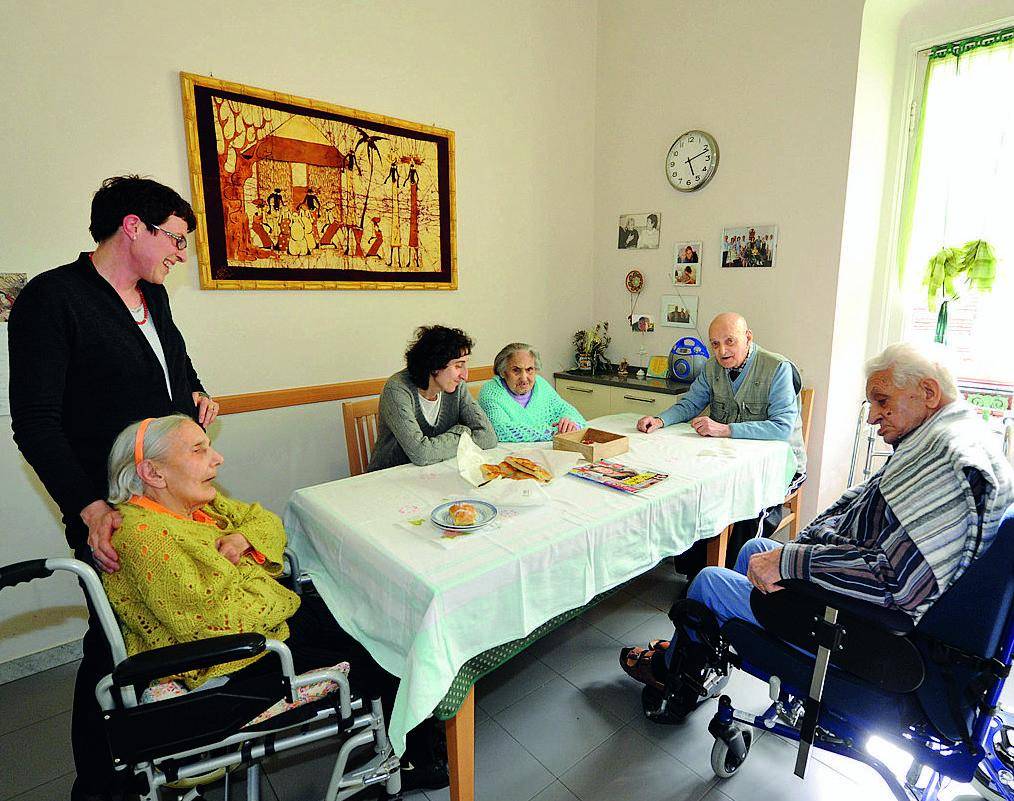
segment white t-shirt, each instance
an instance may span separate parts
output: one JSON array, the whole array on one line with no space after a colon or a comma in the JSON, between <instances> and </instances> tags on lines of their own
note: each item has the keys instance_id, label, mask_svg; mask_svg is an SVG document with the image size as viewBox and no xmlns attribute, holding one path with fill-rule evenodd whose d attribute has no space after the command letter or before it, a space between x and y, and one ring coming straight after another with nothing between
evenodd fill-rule
<instances>
[{"instance_id":1,"label":"white t-shirt","mask_svg":"<svg viewBox=\"0 0 1014 801\"><path fill-rule=\"evenodd\" d=\"M149 313L143 325L141 321L145 316L145 306L143 305L135 309L130 309L130 312L138 324L140 329L152 348L163 370L166 382L167 389L170 399L172 399L172 390L166 360L162 346L150 315Z\"/></svg>"},{"instance_id":2,"label":"white t-shirt","mask_svg":"<svg viewBox=\"0 0 1014 801\"><path fill-rule=\"evenodd\" d=\"M419 397L420 404L424 417L431 426L435 426L437 420L439 415L442 397L444 393L441 391L435 400L427 400L420 392Z\"/></svg>"}]
</instances>

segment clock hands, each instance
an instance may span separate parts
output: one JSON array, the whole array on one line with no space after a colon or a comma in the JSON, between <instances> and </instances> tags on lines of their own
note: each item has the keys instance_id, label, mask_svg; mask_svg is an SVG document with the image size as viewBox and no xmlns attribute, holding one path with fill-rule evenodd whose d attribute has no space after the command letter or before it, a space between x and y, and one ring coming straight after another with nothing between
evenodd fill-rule
<instances>
[{"instance_id":1,"label":"clock hands","mask_svg":"<svg viewBox=\"0 0 1014 801\"><path fill-rule=\"evenodd\" d=\"M708 152L707 148L694 156L688 158L685 161L690 168L692 176L696 177L696 173L692 165L692 161Z\"/></svg>"}]
</instances>

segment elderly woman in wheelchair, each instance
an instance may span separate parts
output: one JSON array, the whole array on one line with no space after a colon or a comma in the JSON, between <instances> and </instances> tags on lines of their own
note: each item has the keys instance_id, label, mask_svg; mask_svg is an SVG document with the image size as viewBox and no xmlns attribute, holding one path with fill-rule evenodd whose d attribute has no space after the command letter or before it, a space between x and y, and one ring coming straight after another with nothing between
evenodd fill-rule
<instances>
[{"instance_id":1,"label":"elderly woman in wheelchair","mask_svg":"<svg viewBox=\"0 0 1014 801\"><path fill-rule=\"evenodd\" d=\"M646 685L641 696L646 716L657 723L677 723L723 688L734 666L769 682L772 705L763 715L744 715L723 695L708 730L716 738L711 767L721 779L735 774L749 753L751 725L800 742L795 774L803 776L812 745L870 764L885 780L897 798L932 801L947 780L974 781L984 796L1014 800L1014 730L995 709L1014 649L1014 477L988 431L961 399L952 375L935 351L895 344L867 364L867 395L871 404L870 421L894 451L888 463L864 485L850 489L788 545L757 538L742 548L735 570L705 568L669 612L676 629L672 639L621 649L621 668ZM867 739L876 733L913 756L913 766L903 782L864 749Z\"/></svg>"},{"instance_id":2,"label":"elderly woman in wheelchair","mask_svg":"<svg viewBox=\"0 0 1014 801\"><path fill-rule=\"evenodd\" d=\"M355 640L341 630L311 586L296 579L291 589L283 584L285 533L279 517L261 507L225 497L212 485L223 462L203 430L188 417L176 415L133 423L117 437L109 457L110 498L124 518L112 541L120 556L121 570L104 576L105 596L95 572L79 561L64 559L37 560L0 569L0 588L66 569L80 576L113 651L114 670L97 687L115 765L134 768L133 788L146 799L158 799L160 788L207 782L233 766L248 765L248 798L259 799L259 760L276 752L331 737L343 738L325 800L336 801L372 785L383 785L390 797L404 788L447 786L447 764L436 756L438 737L432 720L408 734L404 764L394 755L385 733L384 714L390 714L398 680L381 669ZM347 772L350 754L363 746L372 746L373 757Z\"/></svg>"}]
</instances>

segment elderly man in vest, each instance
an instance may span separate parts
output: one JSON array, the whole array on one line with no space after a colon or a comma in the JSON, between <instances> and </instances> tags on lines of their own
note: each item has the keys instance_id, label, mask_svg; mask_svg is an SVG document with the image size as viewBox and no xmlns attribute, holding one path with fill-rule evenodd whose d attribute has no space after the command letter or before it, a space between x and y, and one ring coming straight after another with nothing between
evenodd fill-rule
<instances>
[{"instance_id":1,"label":"elderly man in vest","mask_svg":"<svg viewBox=\"0 0 1014 801\"><path fill-rule=\"evenodd\" d=\"M717 315L708 328L712 356L682 399L657 417L642 417L637 424L638 430L648 434L665 426L688 421L700 436L789 441L797 460L797 472L791 486L798 486L805 478L806 456L802 435L798 392L793 383L793 368L791 362L783 356L765 350L756 344L744 318L737 313L728 312ZM751 521L742 521L734 527L727 551L727 566L732 567L743 543L757 534L763 519L769 532L773 530L781 516L780 506ZM705 564L705 545L698 543L676 561L679 570L691 580ZM711 416L701 416L701 412L709 404Z\"/></svg>"},{"instance_id":2,"label":"elderly man in vest","mask_svg":"<svg viewBox=\"0 0 1014 801\"><path fill-rule=\"evenodd\" d=\"M1014 501L1014 474L1002 454L995 436L963 400L941 349L897 343L866 364L866 394L870 404L869 422L894 452L883 467L864 484L849 489L802 531L796 540L784 545L758 537L743 547L734 570L707 566L690 585L686 600L678 602L671 613L680 623L672 642L654 641L647 647L629 647L621 650L621 665L628 674L657 691L646 695L646 716L661 723L676 723L704 700L699 688L715 685L716 669L700 640L709 638L727 621L735 617L759 625L749 600L754 587L765 594L780 591L783 578L807 581L832 592L909 614L916 622L991 544L1007 507ZM677 688L667 704L659 703L668 677Z\"/></svg>"}]
</instances>

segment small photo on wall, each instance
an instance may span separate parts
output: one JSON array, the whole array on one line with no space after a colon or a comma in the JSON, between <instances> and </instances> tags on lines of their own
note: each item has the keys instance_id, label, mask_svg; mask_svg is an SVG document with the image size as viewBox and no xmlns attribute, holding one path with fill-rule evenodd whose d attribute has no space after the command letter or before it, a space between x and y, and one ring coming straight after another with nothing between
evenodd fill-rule
<instances>
[{"instance_id":1,"label":"small photo on wall","mask_svg":"<svg viewBox=\"0 0 1014 801\"><path fill-rule=\"evenodd\" d=\"M731 228L726 228L723 233L721 267L726 268L774 268L777 251L777 225L756 225Z\"/></svg>"},{"instance_id":2,"label":"small photo on wall","mask_svg":"<svg viewBox=\"0 0 1014 801\"><path fill-rule=\"evenodd\" d=\"M660 241L661 212L655 212L638 214L622 214L619 219L619 228L618 249L658 249Z\"/></svg>"},{"instance_id":3,"label":"small photo on wall","mask_svg":"<svg viewBox=\"0 0 1014 801\"><path fill-rule=\"evenodd\" d=\"M701 286L701 275L702 243L698 241L684 241L675 243L674 255L673 284L691 287Z\"/></svg>"},{"instance_id":4,"label":"small photo on wall","mask_svg":"<svg viewBox=\"0 0 1014 801\"><path fill-rule=\"evenodd\" d=\"M15 300L20 292L24 287L27 281L27 273L0 273L0 322L6 323L8 319Z\"/></svg>"},{"instance_id":5,"label":"small photo on wall","mask_svg":"<svg viewBox=\"0 0 1014 801\"><path fill-rule=\"evenodd\" d=\"M650 315L644 314L633 314L628 318L631 326L631 331L643 333L652 332L655 330L655 324L653 319Z\"/></svg>"},{"instance_id":6,"label":"small photo on wall","mask_svg":"<svg viewBox=\"0 0 1014 801\"><path fill-rule=\"evenodd\" d=\"M661 324L668 327L696 329L698 318L698 296L667 295L662 297L662 305L660 314Z\"/></svg>"}]
</instances>

